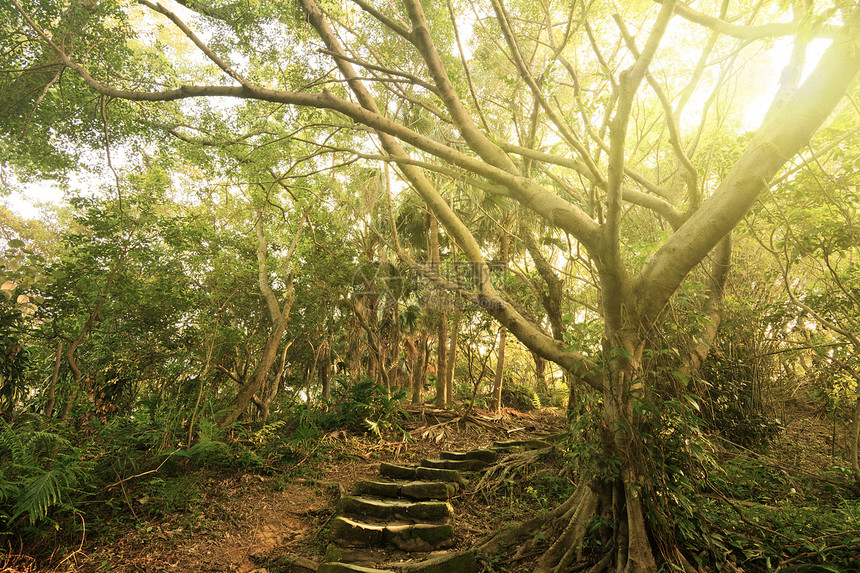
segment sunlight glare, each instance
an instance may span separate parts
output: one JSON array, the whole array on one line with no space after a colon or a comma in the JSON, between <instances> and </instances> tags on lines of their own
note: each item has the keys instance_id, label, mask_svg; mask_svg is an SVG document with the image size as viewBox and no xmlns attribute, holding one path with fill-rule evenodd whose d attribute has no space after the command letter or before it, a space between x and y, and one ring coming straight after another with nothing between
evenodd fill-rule
<instances>
[{"instance_id":1,"label":"sunlight glare","mask_svg":"<svg viewBox=\"0 0 860 573\"><path fill-rule=\"evenodd\" d=\"M759 85L766 86L766 90L754 98L746 107L742 120L745 127L751 130L759 127L780 86L779 78L788 64L792 53L793 37L787 37L776 40L772 48L765 53L770 61L769 70L771 75L759 79ZM831 40L821 39L811 40L807 47L805 64L801 77L801 82L805 81L808 76L818 63L825 50L829 47Z\"/></svg>"}]
</instances>

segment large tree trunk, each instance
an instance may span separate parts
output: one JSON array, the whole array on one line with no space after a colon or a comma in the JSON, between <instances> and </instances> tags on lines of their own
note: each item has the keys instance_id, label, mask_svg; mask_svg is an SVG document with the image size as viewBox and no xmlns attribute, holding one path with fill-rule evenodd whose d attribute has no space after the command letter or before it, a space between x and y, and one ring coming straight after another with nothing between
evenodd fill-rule
<instances>
[{"instance_id":1,"label":"large tree trunk","mask_svg":"<svg viewBox=\"0 0 860 573\"><path fill-rule=\"evenodd\" d=\"M591 571L614 571L634 573L656 570L656 561L650 540L655 534L662 536L661 542L672 539L671 531L653 531L654 525L647 520L643 500L652 493L649 488L647 457L638 431L641 423L633 414L633 400L643 395L642 351L645 343L632 332L612 333L604 345L604 355L608 367L604 382L603 411L596 430L601 452L590 461L596 466L592 481L583 481L568 501L546 516L539 517L519 527L498 534L482 546L482 550L491 553L501 550L504 545L513 545L520 537L530 537L518 551L522 555L540 544L542 539L553 540L533 569L534 573L563 573L583 558L582 544L594 517L598 516L615 527L604 527L590 534L600 537L600 547L606 548ZM544 534L536 537L538 529Z\"/></svg>"}]
</instances>

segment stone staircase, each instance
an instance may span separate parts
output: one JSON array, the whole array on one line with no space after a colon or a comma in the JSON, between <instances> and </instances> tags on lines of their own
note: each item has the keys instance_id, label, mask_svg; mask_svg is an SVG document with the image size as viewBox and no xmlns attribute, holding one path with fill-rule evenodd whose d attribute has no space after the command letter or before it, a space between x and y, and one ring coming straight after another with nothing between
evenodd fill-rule
<instances>
[{"instance_id":1,"label":"stone staircase","mask_svg":"<svg viewBox=\"0 0 860 573\"><path fill-rule=\"evenodd\" d=\"M379 466L380 479L357 482L353 494L339 500L338 514L331 522L331 542L327 550L326 562L319 566L318 573L476 573L477 565L474 555L467 551L447 551L454 544L453 509L449 500L466 486L468 478L494 464L503 456L514 452L550 446L549 442L537 439L495 442L491 448L460 452L441 452L439 459L425 459L418 465L399 465L383 463Z\"/></svg>"}]
</instances>

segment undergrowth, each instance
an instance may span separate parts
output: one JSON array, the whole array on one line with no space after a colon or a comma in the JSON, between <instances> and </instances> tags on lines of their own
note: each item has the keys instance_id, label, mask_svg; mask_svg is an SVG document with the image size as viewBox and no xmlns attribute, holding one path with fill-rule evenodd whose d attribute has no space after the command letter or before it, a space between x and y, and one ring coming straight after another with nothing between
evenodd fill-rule
<instances>
[{"instance_id":1,"label":"undergrowth","mask_svg":"<svg viewBox=\"0 0 860 573\"><path fill-rule=\"evenodd\" d=\"M320 478L322 464L346 455L335 441L323 439L329 431L346 429L371 436L398 429L401 394L388 395L382 387L365 381L339 386L326 408L312 409L300 404L286 407L266 422L238 423L220 430L210 418L198 419L189 448L187 422L177 420L154 403L133 414L101 421L96 417L81 416L72 423L49 419L36 414L22 414L10 423L0 419L0 562L16 554L10 547L27 547L31 556L46 558L52 554L62 554L62 546L73 547L86 538L107 542L124 527L142 527L148 523L184 516L183 530L192 531L199 526L204 499L214 480L250 472L272 476L275 487L296 478Z\"/></svg>"}]
</instances>

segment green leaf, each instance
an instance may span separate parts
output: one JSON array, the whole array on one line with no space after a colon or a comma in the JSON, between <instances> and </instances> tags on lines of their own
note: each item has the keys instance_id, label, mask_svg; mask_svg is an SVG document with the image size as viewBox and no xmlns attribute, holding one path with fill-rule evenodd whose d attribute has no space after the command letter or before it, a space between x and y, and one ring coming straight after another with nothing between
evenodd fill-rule
<instances>
[{"instance_id":1,"label":"green leaf","mask_svg":"<svg viewBox=\"0 0 860 573\"><path fill-rule=\"evenodd\" d=\"M67 470L53 469L29 479L25 484L23 493L13 508L13 512L9 521L11 522L24 513L29 513L29 523L33 524L45 518L50 507L57 505L62 501L63 489L72 488L76 480L74 474Z\"/></svg>"}]
</instances>

